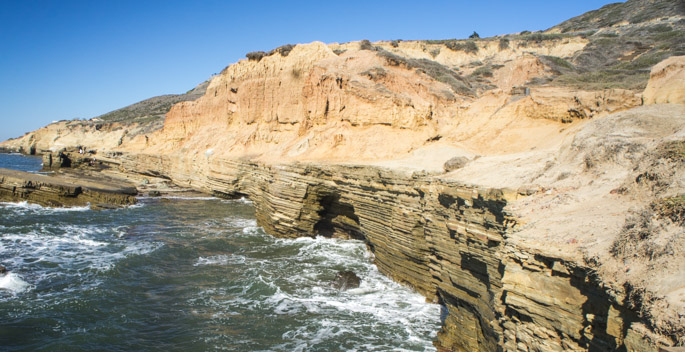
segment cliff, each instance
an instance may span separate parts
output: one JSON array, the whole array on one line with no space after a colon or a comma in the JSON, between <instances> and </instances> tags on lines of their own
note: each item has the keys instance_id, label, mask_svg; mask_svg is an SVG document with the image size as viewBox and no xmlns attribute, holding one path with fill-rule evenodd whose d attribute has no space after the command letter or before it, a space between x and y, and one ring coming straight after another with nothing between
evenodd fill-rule
<instances>
[{"instance_id":1,"label":"cliff","mask_svg":"<svg viewBox=\"0 0 685 352\"><path fill-rule=\"evenodd\" d=\"M685 344L684 225L683 221L685 108L682 98L684 10L665 1L630 1L589 14L586 20L573 19L547 31L472 40L362 42L284 46L267 53L256 51L211 79L203 96L171 106L161 129L154 130L144 123L57 123L1 145L8 149L39 153L84 145L97 151L96 159L121 171L164 178L221 197L248 195L254 202L259 225L273 235L287 237L321 235L364 239L380 270L445 307L444 322L435 345L442 351L494 351L607 350L656 351L658 347Z\"/></svg>"}]
</instances>

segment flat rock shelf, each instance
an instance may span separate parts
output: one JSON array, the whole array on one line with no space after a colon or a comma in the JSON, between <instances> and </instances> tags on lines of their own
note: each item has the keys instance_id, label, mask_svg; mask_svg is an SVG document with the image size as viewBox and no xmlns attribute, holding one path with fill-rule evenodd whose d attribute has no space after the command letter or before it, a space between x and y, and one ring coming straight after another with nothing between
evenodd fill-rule
<instances>
[{"instance_id":1,"label":"flat rock shelf","mask_svg":"<svg viewBox=\"0 0 685 352\"><path fill-rule=\"evenodd\" d=\"M135 204L137 191L134 185L122 181L118 182L97 179L81 175L74 174L70 175L65 174L50 176L14 170L0 169L0 201L25 201L45 206L61 207L70 206L84 206L90 204L91 208L107 208Z\"/></svg>"}]
</instances>

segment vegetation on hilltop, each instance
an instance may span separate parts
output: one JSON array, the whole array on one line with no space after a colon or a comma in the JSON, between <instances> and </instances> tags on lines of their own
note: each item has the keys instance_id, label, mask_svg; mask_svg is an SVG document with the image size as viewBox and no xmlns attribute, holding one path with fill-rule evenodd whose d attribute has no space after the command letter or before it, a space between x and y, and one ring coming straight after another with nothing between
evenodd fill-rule
<instances>
[{"instance_id":1,"label":"vegetation on hilltop","mask_svg":"<svg viewBox=\"0 0 685 352\"><path fill-rule=\"evenodd\" d=\"M469 39L423 40L422 43L430 45L442 45L449 50L475 54L489 41L498 41L498 50L524 50L542 45L577 38L586 39L588 43L582 50L569 57L538 56L549 69L549 76L528 83L532 85L565 86L578 89L589 90L619 88L639 91L644 89L648 80L651 66L673 55L685 55L685 2L668 0L631 0L624 3L611 4L566 21L546 31L533 32L525 31L520 33L488 38L479 38L472 35ZM481 68L476 75L482 78L489 76L487 68ZM439 48L427 48L433 57L433 53L440 53ZM486 61L485 66L497 63Z\"/></svg>"},{"instance_id":2,"label":"vegetation on hilltop","mask_svg":"<svg viewBox=\"0 0 685 352\"><path fill-rule=\"evenodd\" d=\"M624 3L611 4L568 20L548 30L546 35L579 35L584 33L590 43L582 50L566 60L573 66L559 72L552 78L551 84L569 86L581 89L595 89L618 88L641 90L645 88L651 67L670 56L685 55L685 2L668 0L630 0Z\"/></svg>"},{"instance_id":3,"label":"vegetation on hilltop","mask_svg":"<svg viewBox=\"0 0 685 352\"><path fill-rule=\"evenodd\" d=\"M636 24L644 23L654 19L685 15L685 2L677 0L630 0L624 3L614 3L606 5L597 10L591 11L563 22L558 25L551 28L550 30L557 30L563 33L584 31L610 27L621 23Z\"/></svg>"},{"instance_id":4,"label":"vegetation on hilltop","mask_svg":"<svg viewBox=\"0 0 685 352\"><path fill-rule=\"evenodd\" d=\"M209 79L184 94L172 94L153 97L99 116L87 121L82 121L78 124L93 124L97 126L104 123L118 123L126 125L137 123L143 125L148 125L148 132L162 127L165 116L174 104L185 101L196 100L204 94L209 83Z\"/></svg>"}]
</instances>

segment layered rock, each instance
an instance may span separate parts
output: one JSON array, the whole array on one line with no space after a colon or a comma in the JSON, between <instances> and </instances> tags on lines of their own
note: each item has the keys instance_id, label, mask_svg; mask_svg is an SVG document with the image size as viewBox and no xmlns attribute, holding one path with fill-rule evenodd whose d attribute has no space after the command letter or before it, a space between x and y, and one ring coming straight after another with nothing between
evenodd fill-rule
<instances>
[{"instance_id":1,"label":"layered rock","mask_svg":"<svg viewBox=\"0 0 685 352\"><path fill-rule=\"evenodd\" d=\"M131 185L118 183L110 183L100 180L87 179L80 175L58 177L41 175L13 170L0 169L0 200L6 202L26 201L44 206L59 207L83 206L90 205L92 209L114 207L135 204L137 191L135 187Z\"/></svg>"},{"instance_id":2,"label":"layered rock","mask_svg":"<svg viewBox=\"0 0 685 352\"><path fill-rule=\"evenodd\" d=\"M657 342L667 342L654 333L633 310L629 300L624 300L603 283L591 267L557 254L549 253L507 240L520 224L506 210L506 205L521 195L511 190L478 187L419 173L405 173L372 167L301 164L275 165L216 158L208 162L206 173L193 175L186 181L198 188L225 197L248 196L254 201L258 223L270 234L285 237L343 234L364 240L374 255L374 261L381 271L398 281L415 288L429 299L445 306L446 314L436 345L442 351L492 351L502 348L513 351L524 347L530 351L614 349L625 348L630 351L655 351ZM159 175L179 163L175 158L147 155L128 155L120 159L122 167Z\"/></svg>"}]
</instances>

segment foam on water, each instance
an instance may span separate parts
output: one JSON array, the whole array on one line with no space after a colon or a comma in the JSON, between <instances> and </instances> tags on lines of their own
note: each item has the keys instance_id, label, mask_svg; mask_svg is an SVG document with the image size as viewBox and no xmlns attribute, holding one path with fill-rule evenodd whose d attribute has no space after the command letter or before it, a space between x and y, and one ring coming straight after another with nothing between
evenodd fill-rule
<instances>
[{"instance_id":1,"label":"foam on water","mask_svg":"<svg viewBox=\"0 0 685 352\"><path fill-rule=\"evenodd\" d=\"M245 263L246 258L241 255L230 254L232 255L219 255L207 257L199 257L197 261L193 266L208 265L222 265L237 264L241 264Z\"/></svg>"},{"instance_id":2,"label":"foam on water","mask_svg":"<svg viewBox=\"0 0 685 352\"><path fill-rule=\"evenodd\" d=\"M232 199L222 199L221 201L222 203L233 204L243 204L252 205L253 203L249 198L245 197L240 197L242 198Z\"/></svg>"},{"instance_id":3,"label":"foam on water","mask_svg":"<svg viewBox=\"0 0 685 352\"><path fill-rule=\"evenodd\" d=\"M398 343L393 345L366 344L363 338L344 348L355 350L433 350L432 341L438 328L440 309L438 305L425 303L424 297L382 275L372 263L372 259L363 242L322 238L273 239L267 236L265 245L243 251L240 256L216 256L199 259L196 265L232 265L236 257L246 265L246 277L253 277L250 283L241 287L241 294L236 296L230 288L201 292L197 302L203 302L213 307L215 319L226 319L227 315L257 306L273 314L286 318L316 316L311 319L302 319L290 330L284 333L282 339L289 341L275 346L276 351L304 351L329 346L339 340L352 341L350 337L369 330L394 331ZM339 270L353 270L361 279L360 287L342 292L332 287L331 281ZM268 251L293 253L284 257L268 256ZM243 231L257 235L260 229L246 229ZM343 317L340 319L330 319L325 317Z\"/></svg>"},{"instance_id":4,"label":"foam on water","mask_svg":"<svg viewBox=\"0 0 685 352\"><path fill-rule=\"evenodd\" d=\"M247 219L235 217L228 217L224 219L225 222L223 226L230 226L230 227L243 229L244 228L256 228L257 223L255 219Z\"/></svg>"},{"instance_id":5,"label":"foam on water","mask_svg":"<svg viewBox=\"0 0 685 352\"><path fill-rule=\"evenodd\" d=\"M215 200L219 199L215 197L191 196L172 196L165 195L165 196L157 197L155 197L159 199L180 200Z\"/></svg>"},{"instance_id":6,"label":"foam on water","mask_svg":"<svg viewBox=\"0 0 685 352\"><path fill-rule=\"evenodd\" d=\"M0 279L0 331L11 331L13 335L0 345L9 350L29 350L38 346L53 350L89 349L110 350L161 349L172 351L199 350L299 351L320 350L372 351L417 351L434 350L432 342L439 327L440 311L438 305L426 304L423 297L383 276L373 264L373 258L363 242L321 238L276 239L258 227L250 200L186 199L181 197L163 201L144 199L137 206L96 212L87 208L49 208L23 203L0 203L0 263L11 272ZM336 290L331 283L341 270L351 270L361 278L361 287L344 291Z\"/></svg>"},{"instance_id":7,"label":"foam on water","mask_svg":"<svg viewBox=\"0 0 685 352\"><path fill-rule=\"evenodd\" d=\"M33 286L40 288L47 288L69 282L63 289L70 292L98 286L102 280L96 273L110 270L119 261L129 256L146 254L158 248L161 244L142 241L134 242L123 240L120 228L107 228L94 225L48 224L36 224L32 226L15 229L25 231L15 232L4 231L0 236L0 255L4 265L10 268L19 268L25 274L24 278Z\"/></svg>"},{"instance_id":8,"label":"foam on water","mask_svg":"<svg viewBox=\"0 0 685 352\"><path fill-rule=\"evenodd\" d=\"M21 202L0 202L0 206L4 207L11 210L24 214L32 213L45 214L53 213L72 212L81 212L90 210L90 205L78 207L46 207L36 204L28 203L26 200Z\"/></svg>"},{"instance_id":9,"label":"foam on water","mask_svg":"<svg viewBox=\"0 0 685 352\"><path fill-rule=\"evenodd\" d=\"M30 285L26 282L18 275L12 272L10 272L0 276L0 289L9 291L13 293L17 293L25 291L30 289Z\"/></svg>"}]
</instances>

